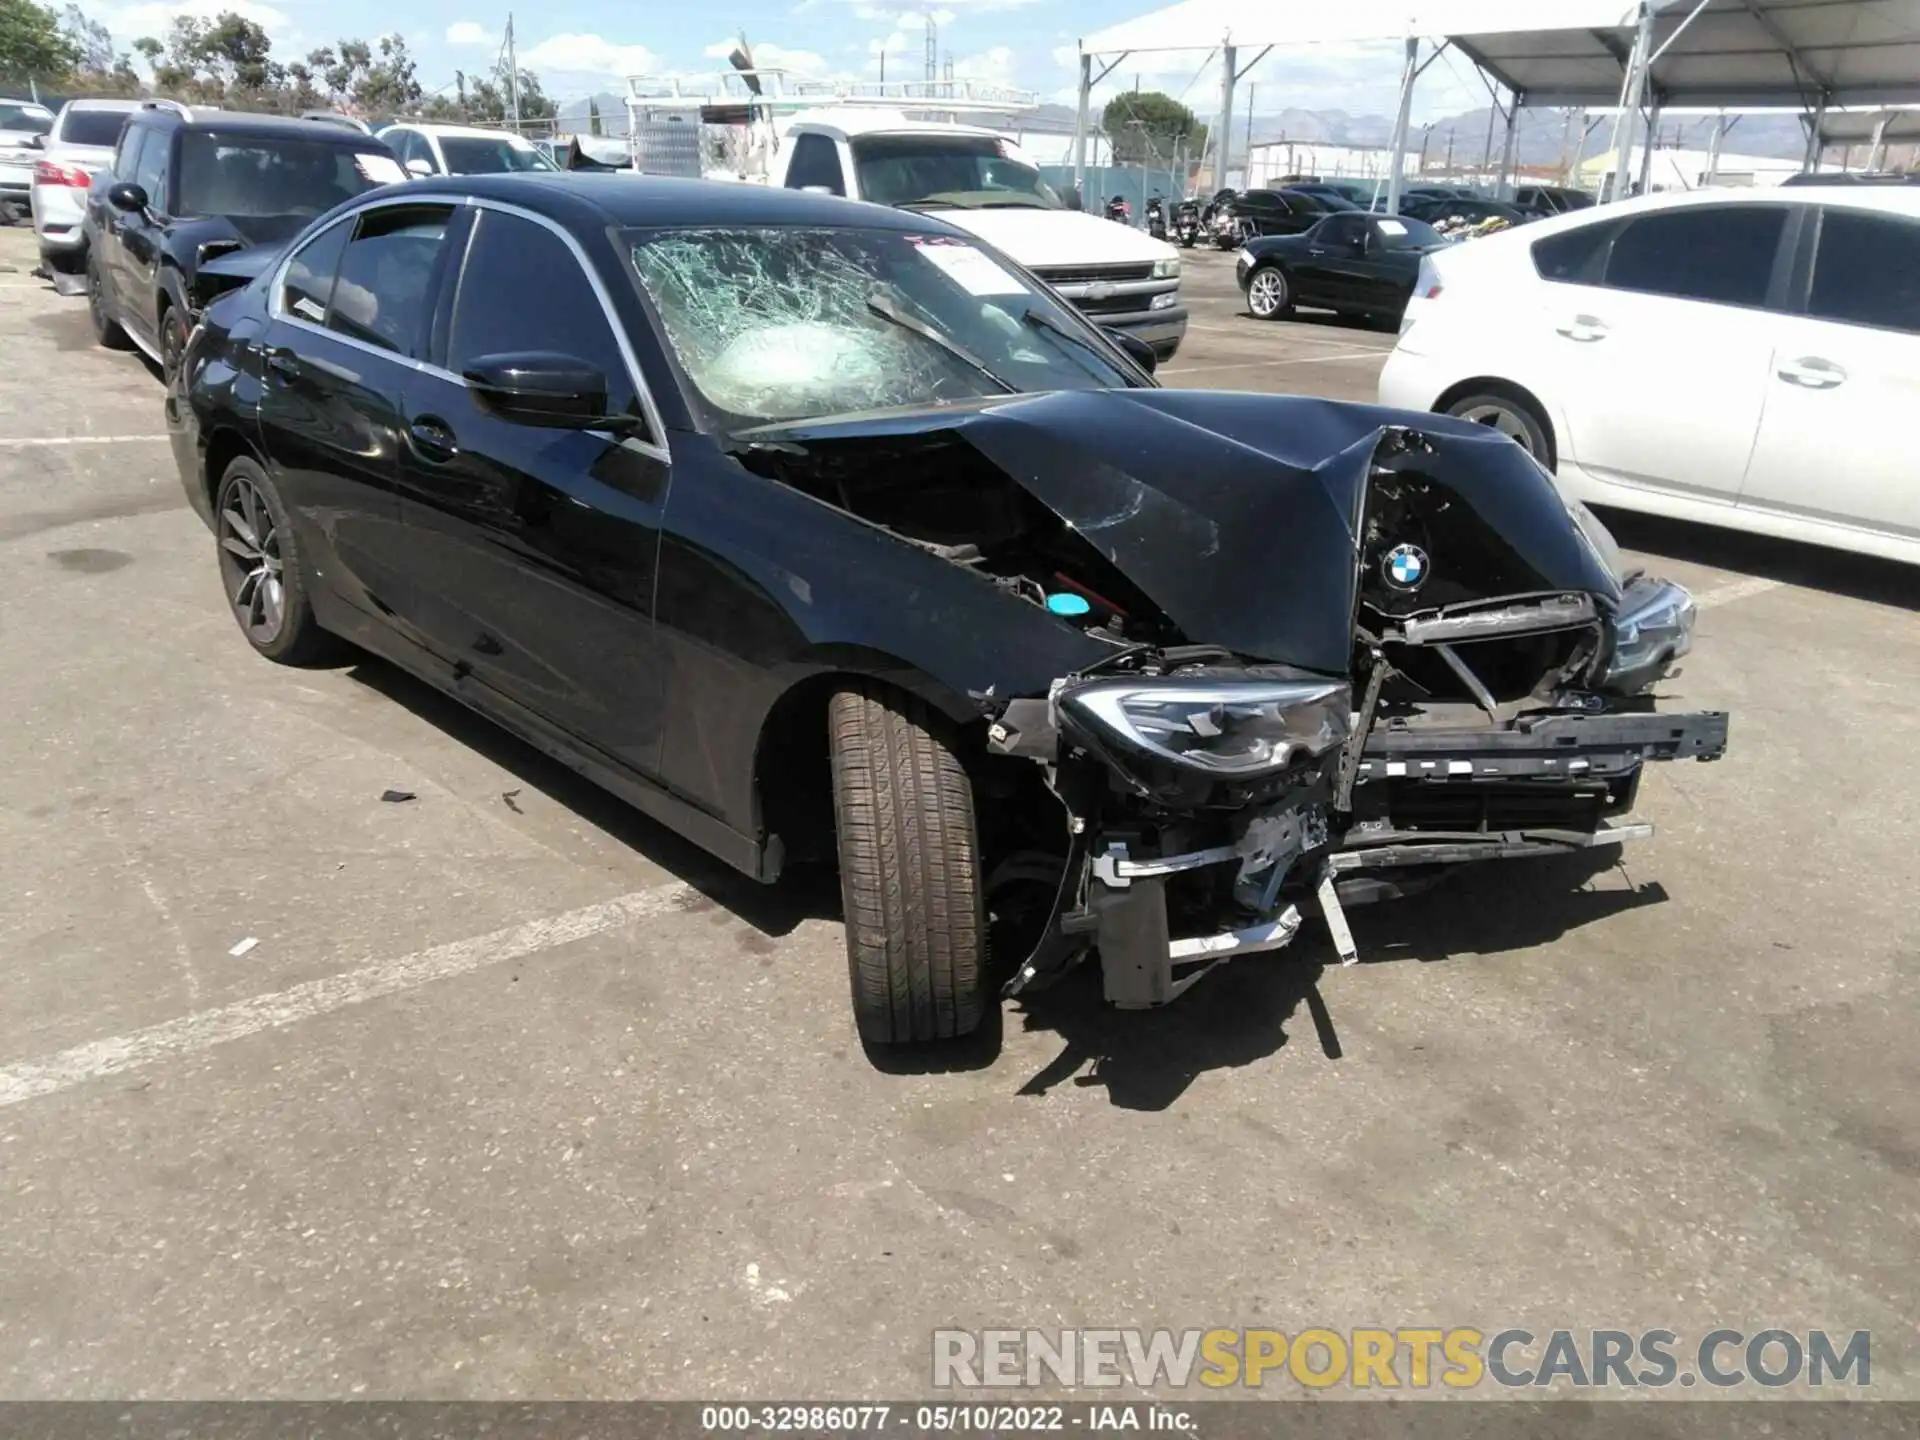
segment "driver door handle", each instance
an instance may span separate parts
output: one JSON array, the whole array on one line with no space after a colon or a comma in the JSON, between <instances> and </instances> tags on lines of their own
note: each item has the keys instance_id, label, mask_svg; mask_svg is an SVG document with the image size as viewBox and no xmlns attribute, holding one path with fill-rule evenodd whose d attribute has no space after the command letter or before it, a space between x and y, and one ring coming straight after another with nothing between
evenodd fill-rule
<instances>
[{"instance_id":1,"label":"driver door handle","mask_svg":"<svg viewBox=\"0 0 1920 1440\"><path fill-rule=\"evenodd\" d=\"M1607 325L1596 317L1585 315L1576 315L1569 321L1556 327L1556 333L1571 340L1582 343L1590 343L1604 339L1609 331Z\"/></svg>"},{"instance_id":2,"label":"driver door handle","mask_svg":"<svg viewBox=\"0 0 1920 1440\"><path fill-rule=\"evenodd\" d=\"M411 423L408 429L408 438L413 449L424 459L435 462L451 461L458 452L457 439L449 426L437 417L422 416Z\"/></svg>"},{"instance_id":3,"label":"driver door handle","mask_svg":"<svg viewBox=\"0 0 1920 1440\"><path fill-rule=\"evenodd\" d=\"M270 375L282 383L291 383L299 379L302 372L300 360L293 350L285 348L277 348L266 351L265 363Z\"/></svg>"},{"instance_id":4,"label":"driver door handle","mask_svg":"<svg viewBox=\"0 0 1920 1440\"><path fill-rule=\"evenodd\" d=\"M1809 389L1829 389L1839 386L1847 379L1847 372L1839 366L1818 357L1801 357L1778 366L1776 372L1778 379Z\"/></svg>"}]
</instances>

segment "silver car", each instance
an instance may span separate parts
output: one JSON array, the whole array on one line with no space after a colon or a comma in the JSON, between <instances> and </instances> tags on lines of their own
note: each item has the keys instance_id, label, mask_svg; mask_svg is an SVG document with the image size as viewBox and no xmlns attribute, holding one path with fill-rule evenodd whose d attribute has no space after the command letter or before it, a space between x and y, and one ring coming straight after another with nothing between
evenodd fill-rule
<instances>
[{"instance_id":1,"label":"silver car","mask_svg":"<svg viewBox=\"0 0 1920 1440\"><path fill-rule=\"evenodd\" d=\"M81 99L66 103L33 153L38 161L32 170L31 205L33 224L42 259L50 269L76 275L85 269L86 248L83 226L89 188L94 174L110 166L127 115L141 108L141 100Z\"/></svg>"},{"instance_id":2,"label":"silver car","mask_svg":"<svg viewBox=\"0 0 1920 1440\"><path fill-rule=\"evenodd\" d=\"M0 97L0 204L21 209L26 206L36 161L39 157L38 144L51 128L55 118L52 111L32 100Z\"/></svg>"}]
</instances>

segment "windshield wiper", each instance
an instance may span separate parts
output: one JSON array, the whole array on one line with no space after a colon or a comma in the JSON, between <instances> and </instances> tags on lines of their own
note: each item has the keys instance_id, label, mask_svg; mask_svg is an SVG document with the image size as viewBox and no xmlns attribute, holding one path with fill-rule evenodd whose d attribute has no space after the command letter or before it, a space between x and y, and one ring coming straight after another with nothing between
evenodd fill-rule
<instances>
[{"instance_id":1,"label":"windshield wiper","mask_svg":"<svg viewBox=\"0 0 1920 1440\"><path fill-rule=\"evenodd\" d=\"M1047 210L1058 208L1035 199L1023 199L985 202L973 208L990 209L1029 208Z\"/></svg>"},{"instance_id":2,"label":"windshield wiper","mask_svg":"<svg viewBox=\"0 0 1920 1440\"><path fill-rule=\"evenodd\" d=\"M956 202L937 199L929 199L920 201L906 202L900 202L894 208L915 211L964 208Z\"/></svg>"},{"instance_id":3,"label":"windshield wiper","mask_svg":"<svg viewBox=\"0 0 1920 1440\"><path fill-rule=\"evenodd\" d=\"M883 290L875 289L867 298L867 308L876 315L931 342L985 377L1004 393L1015 393L1018 388L999 376L968 350L929 325L903 312Z\"/></svg>"},{"instance_id":4,"label":"windshield wiper","mask_svg":"<svg viewBox=\"0 0 1920 1440\"><path fill-rule=\"evenodd\" d=\"M1111 358L1086 337L1076 333L1045 312L1029 307L1020 314L1024 323L1068 342L1084 353L1093 356L1101 365L1098 371L1088 370L1097 378L1112 379L1115 371Z\"/></svg>"}]
</instances>

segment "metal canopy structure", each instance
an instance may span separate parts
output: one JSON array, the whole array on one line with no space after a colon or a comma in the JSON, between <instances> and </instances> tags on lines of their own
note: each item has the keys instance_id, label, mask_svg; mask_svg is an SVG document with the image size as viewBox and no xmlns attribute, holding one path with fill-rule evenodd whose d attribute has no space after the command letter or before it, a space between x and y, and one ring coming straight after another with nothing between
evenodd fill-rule
<instances>
[{"instance_id":1,"label":"metal canopy structure","mask_svg":"<svg viewBox=\"0 0 1920 1440\"><path fill-rule=\"evenodd\" d=\"M1850 147L1862 144L1869 146L1866 168L1871 171L1880 169L1885 159L1887 146L1920 142L1920 107L1866 112L1828 113L1818 128L1818 144L1823 151L1829 146Z\"/></svg>"},{"instance_id":2,"label":"metal canopy structure","mask_svg":"<svg viewBox=\"0 0 1920 1440\"><path fill-rule=\"evenodd\" d=\"M1634 117L1674 106L1732 109L1795 108L1811 115L1807 165L1819 154L1821 124L1829 108L1920 104L1920 0L1349 0L1337 7L1255 0L1185 0L1082 40L1078 155L1083 153L1092 86L1128 54L1214 48L1224 59L1218 137L1226 134L1235 82L1269 49L1281 45L1401 40L1406 48L1389 196L1397 204L1413 89L1422 68L1420 45L1456 48L1510 95L1503 177L1510 173L1517 113L1521 107L1588 107L1618 110L1613 196L1626 194ZM1237 52L1257 47L1255 61L1241 67ZM1095 74L1096 57L1108 62Z\"/></svg>"}]
</instances>

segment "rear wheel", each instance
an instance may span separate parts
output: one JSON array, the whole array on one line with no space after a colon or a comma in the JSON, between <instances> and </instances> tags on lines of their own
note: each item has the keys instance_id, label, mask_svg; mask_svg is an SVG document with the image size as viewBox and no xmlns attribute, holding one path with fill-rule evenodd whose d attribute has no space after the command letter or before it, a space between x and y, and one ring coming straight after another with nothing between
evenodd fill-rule
<instances>
[{"instance_id":1,"label":"rear wheel","mask_svg":"<svg viewBox=\"0 0 1920 1440\"><path fill-rule=\"evenodd\" d=\"M1292 297L1287 278L1279 266L1270 264L1258 267L1248 279L1248 308L1256 318L1269 321L1282 319L1292 309Z\"/></svg>"},{"instance_id":2,"label":"rear wheel","mask_svg":"<svg viewBox=\"0 0 1920 1440\"><path fill-rule=\"evenodd\" d=\"M838 692L829 705L829 735L836 825L853 1007L860 1036L871 1045L923 1043L967 1035L979 1026L989 1005L983 884L971 781L944 730L922 702L876 686L863 685Z\"/></svg>"},{"instance_id":3,"label":"rear wheel","mask_svg":"<svg viewBox=\"0 0 1920 1440\"><path fill-rule=\"evenodd\" d=\"M340 643L317 623L309 599L309 582L286 511L267 473L249 457L235 459L225 472L216 499L215 513L219 568L228 603L249 644L262 656L286 665L311 665L328 659Z\"/></svg>"},{"instance_id":4,"label":"rear wheel","mask_svg":"<svg viewBox=\"0 0 1920 1440\"><path fill-rule=\"evenodd\" d=\"M131 348L131 343L122 327L111 316L108 310L104 282L101 276L97 259L90 252L87 263L87 291L90 318L97 342L103 347L113 350L126 350Z\"/></svg>"},{"instance_id":5,"label":"rear wheel","mask_svg":"<svg viewBox=\"0 0 1920 1440\"><path fill-rule=\"evenodd\" d=\"M1554 461L1546 420L1531 403L1511 394L1494 391L1482 391L1460 397L1447 407L1445 413L1486 426L1508 436L1544 466L1552 468Z\"/></svg>"}]
</instances>

